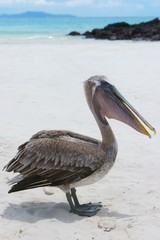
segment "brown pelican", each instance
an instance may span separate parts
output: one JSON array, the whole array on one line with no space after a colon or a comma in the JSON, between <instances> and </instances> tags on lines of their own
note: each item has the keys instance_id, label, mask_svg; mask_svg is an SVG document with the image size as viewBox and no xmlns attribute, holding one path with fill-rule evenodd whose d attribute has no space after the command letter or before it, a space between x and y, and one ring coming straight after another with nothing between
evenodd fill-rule
<instances>
[{"instance_id":1,"label":"brown pelican","mask_svg":"<svg viewBox=\"0 0 160 240\"><path fill-rule=\"evenodd\" d=\"M31 137L29 141L19 146L17 155L5 166L6 171L11 172L11 171L20 173L11 180L12 187L8 193L34 188L48 186L56 186L63 190L66 194L67 199L69 203L71 212L83 216L91 216L95 215L102 205L100 203L94 204L90 203L86 204L80 204L77 197L75 187L93 183L99 180L106 175L113 165L115 161L117 153L117 144L111 128L106 118L114 118L127 124L139 132L148 136L151 137L147 129L148 128L155 133L155 129L136 111L118 91L115 87L108 82L106 77L102 76L94 76L84 82L84 86L87 102L91 111L94 116L100 130L102 137L102 142L95 139L69 131L57 131L53 130L49 131L41 131Z\"/></svg>"}]
</instances>

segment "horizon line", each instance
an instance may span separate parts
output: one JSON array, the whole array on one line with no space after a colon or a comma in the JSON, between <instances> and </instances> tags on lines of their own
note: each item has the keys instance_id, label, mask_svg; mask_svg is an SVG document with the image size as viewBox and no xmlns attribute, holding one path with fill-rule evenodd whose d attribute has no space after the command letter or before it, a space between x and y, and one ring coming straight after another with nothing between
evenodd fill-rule
<instances>
[{"instance_id":1,"label":"horizon line","mask_svg":"<svg viewBox=\"0 0 160 240\"><path fill-rule=\"evenodd\" d=\"M84 16L79 15L75 15L68 13L53 13L45 11L36 11L28 10L30 11L25 11L10 13L0 13L0 17L5 16L13 16L20 15L31 14L35 15L38 14L42 14L43 16L43 13L45 18L45 13L47 18L47 15L51 17L58 16L66 16L75 17L79 17L86 18L84 17L93 18L91 17L96 18L114 18L112 17L119 18L130 18L128 17L138 18L136 17L144 18L142 17L147 18L160 18L160 16L154 15L146 16L148 15L134 15L126 16L128 15L120 16L113 15L111 16L104 16L98 15L100 16L96 15L92 16L88 15Z\"/></svg>"}]
</instances>

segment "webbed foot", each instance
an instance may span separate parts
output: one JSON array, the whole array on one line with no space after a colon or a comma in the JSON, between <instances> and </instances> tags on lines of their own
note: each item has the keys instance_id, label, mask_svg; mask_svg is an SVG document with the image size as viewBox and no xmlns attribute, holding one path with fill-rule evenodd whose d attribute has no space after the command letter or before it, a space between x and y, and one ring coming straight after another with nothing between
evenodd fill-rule
<instances>
[{"instance_id":1,"label":"webbed foot","mask_svg":"<svg viewBox=\"0 0 160 240\"><path fill-rule=\"evenodd\" d=\"M69 192L66 193L66 196L68 201L70 205L70 212L72 212L78 215L82 216L86 216L90 217L96 215L97 213L100 209L102 205L100 204L102 203L97 203L91 204L93 203L81 204L79 202L76 194L76 190L77 189L73 188L71 189L71 193Z\"/></svg>"}]
</instances>

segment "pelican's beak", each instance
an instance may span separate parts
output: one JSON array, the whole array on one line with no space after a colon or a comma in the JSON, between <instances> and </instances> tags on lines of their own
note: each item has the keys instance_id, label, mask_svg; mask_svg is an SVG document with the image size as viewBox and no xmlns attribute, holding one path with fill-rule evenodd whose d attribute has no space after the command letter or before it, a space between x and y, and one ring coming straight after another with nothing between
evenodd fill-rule
<instances>
[{"instance_id":1,"label":"pelican's beak","mask_svg":"<svg viewBox=\"0 0 160 240\"><path fill-rule=\"evenodd\" d=\"M154 132L155 135L156 131L156 130L135 110L132 106L119 92L114 86L109 83L105 81L101 81L101 85L97 86L97 87L94 94L94 98L93 98L100 110L98 111L100 115L100 119L104 119L104 116L108 118L113 118L123 122L141 133L145 134L146 135L151 138L151 134L148 132L148 128L149 129Z\"/></svg>"}]
</instances>

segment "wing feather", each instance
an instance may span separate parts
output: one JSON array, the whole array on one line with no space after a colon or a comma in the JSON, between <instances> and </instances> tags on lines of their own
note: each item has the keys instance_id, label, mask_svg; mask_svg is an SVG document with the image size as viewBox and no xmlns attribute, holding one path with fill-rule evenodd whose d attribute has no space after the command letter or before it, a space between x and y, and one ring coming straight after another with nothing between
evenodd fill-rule
<instances>
[{"instance_id":1,"label":"wing feather","mask_svg":"<svg viewBox=\"0 0 160 240\"><path fill-rule=\"evenodd\" d=\"M69 132L69 134L66 134L66 131L42 131L35 135L27 142L21 145L18 149L19 150L16 156L5 167L7 171L11 171L18 172L23 176L23 180L22 180L12 187L13 191L17 191L47 185L57 186L71 183L77 181L90 175L102 165L105 159L105 152L98 147L98 141L84 136Z\"/></svg>"}]
</instances>

